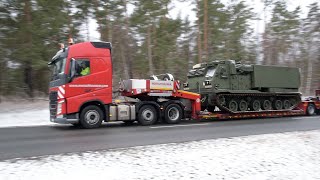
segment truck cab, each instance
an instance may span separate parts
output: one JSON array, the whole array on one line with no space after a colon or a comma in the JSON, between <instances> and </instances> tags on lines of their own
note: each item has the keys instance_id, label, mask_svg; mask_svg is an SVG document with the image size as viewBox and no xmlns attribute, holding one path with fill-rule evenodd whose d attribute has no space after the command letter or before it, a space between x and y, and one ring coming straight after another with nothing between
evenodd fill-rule
<instances>
[{"instance_id":1,"label":"truck cab","mask_svg":"<svg viewBox=\"0 0 320 180\"><path fill-rule=\"evenodd\" d=\"M49 64L51 67L53 72L49 86L50 116L52 122L65 123L77 123L79 118L79 113L83 107L91 103L96 104L99 102L98 106L104 107L103 104L110 104L112 101L112 72L111 49L111 44L107 42L85 42L81 43L75 44L66 48L62 48L52 59ZM84 69L88 72L83 73Z\"/></svg>"}]
</instances>

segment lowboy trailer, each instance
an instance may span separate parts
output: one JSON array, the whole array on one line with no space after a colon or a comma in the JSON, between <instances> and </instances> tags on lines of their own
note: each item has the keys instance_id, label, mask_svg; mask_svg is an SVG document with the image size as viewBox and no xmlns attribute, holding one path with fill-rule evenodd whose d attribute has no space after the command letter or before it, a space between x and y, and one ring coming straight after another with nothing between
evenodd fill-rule
<instances>
[{"instance_id":1,"label":"lowboy trailer","mask_svg":"<svg viewBox=\"0 0 320 180\"><path fill-rule=\"evenodd\" d=\"M161 121L172 124L178 123L183 119L228 119L249 118L303 115L307 114L307 108L300 108L306 104L299 105L295 110L275 110L259 112L224 113L220 111L209 112L205 109L201 109L201 98L200 94L181 90L179 81L175 80L171 74L165 74L165 78L159 79L154 75L149 79L134 79L124 80L120 82L119 97L113 97L112 70L111 44L107 42L85 42L76 44L60 49L48 64L52 69L53 72L49 86L50 114L50 121L57 123L70 124L87 128L98 128L103 122L118 121L122 121L126 123L132 123L137 121L142 125L151 125Z\"/></svg>"}]
</instances>

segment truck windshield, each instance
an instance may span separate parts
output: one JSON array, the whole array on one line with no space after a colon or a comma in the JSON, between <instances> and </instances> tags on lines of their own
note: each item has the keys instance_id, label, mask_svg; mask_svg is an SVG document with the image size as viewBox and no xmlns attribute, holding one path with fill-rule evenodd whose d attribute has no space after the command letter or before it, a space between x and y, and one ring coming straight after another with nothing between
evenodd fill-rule
<instances>
[{"instance_id":1,"label":"truck windshield","mask_svg":"<svg viewBox=\"0 0 320 180\"><path fill-rule=\"evenodd\" d=\"M212 68L214 67L210 68L207 70L206 77L213 77L216 70L216 68Z\"/></svg>"},{"instance_id":2,"label":"truck windshield","mask_svg":"<svg viewBox=\"0 0 320 180\"><path fill-rule=\"evenodd\" d=\"M54 56L49 64L51 68L52 72L52 76L51 80L55 80L59 79L60 76L64 74L65 70L67 54L68 54L68 50L66 49L64 50L62 50L58 51L56 55Z\"/></svg>"},{"instance_id":3,"label":"truck windshield","mask_svg":"<svg viewBox=\"0 0 320 180\"><path fill-rule=\"evenodd\" d=\"M66 58L59 58L58 61L57 59L53 65L53 74L55 75L64 73L65 66L66 62Z\"/></svg>"}]
</instances>

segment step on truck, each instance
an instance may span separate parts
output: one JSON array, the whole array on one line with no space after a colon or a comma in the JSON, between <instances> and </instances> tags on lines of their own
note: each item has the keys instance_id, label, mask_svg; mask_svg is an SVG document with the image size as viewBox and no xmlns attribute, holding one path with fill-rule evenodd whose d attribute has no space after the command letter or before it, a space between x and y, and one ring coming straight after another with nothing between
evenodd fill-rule
<instances>
[{"instance_id":1,"label":"step on truck","mask_svg":"<svg viewBox=\"0 0 320 180\"><path fill-rule=\"evenodd\" d=\"M112 81L113 77L111 50L111 44L107 42L84 42L75 44L60 49L48 64L52 70L51 80L49 84L50 118L51 122L66 124L70 124L87 128L96 128L100 126L103 121L107 122L114 121L122 121L126 123L132 123L137 120L141 125L150 125L155 123L160 120L170 124L179 123L181 119L188 118L198 119L201 109L200 94L179 90L180 84L175 80L171 74L166 74L160 79L155 76L149 79L131 79L121 81L119 90L120 96L114 98Z\"/></svg>"}]
</instances>

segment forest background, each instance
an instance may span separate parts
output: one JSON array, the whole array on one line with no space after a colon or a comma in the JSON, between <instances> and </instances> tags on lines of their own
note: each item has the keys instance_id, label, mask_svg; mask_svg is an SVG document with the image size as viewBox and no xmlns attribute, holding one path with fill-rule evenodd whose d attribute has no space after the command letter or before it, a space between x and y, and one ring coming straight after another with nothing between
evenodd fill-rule
<instances>
[{"instance_id":1,"label":"forest background","mask_svg":"<svg viewBox=\"0 0 320 180\"><path fill-rule=\"evenodd\" d=\"M303 5L304 7L294 5L293 1L278 0L151 0L115 0L109 1L85 0L0 0L0 100L19 97L33 99L47 96L50 73L47 63L59 49L58 43L66 43L69 37L73 38L75 42L98 40L111 42L113 46L113 57L114 87L120 79L137 78L146 78L154 74L172 73L177 80L186 81L186 73L194 64L216 60L232 59L244 63L271 65L280 65L301 68L301 92L305 95L312 95L315 89L320 89L320 5L315 1ZM181 12L177 12L175 6L182 3L187 4L189 8L185 8ZM97 39L92 38L92 33L99 34ZM255 5L258 1L260 5L258 12ZM176 11L177 16L172 16L172 11ZM96 22L93 27L92 21Z\"/></svg>"}]
</instances>

